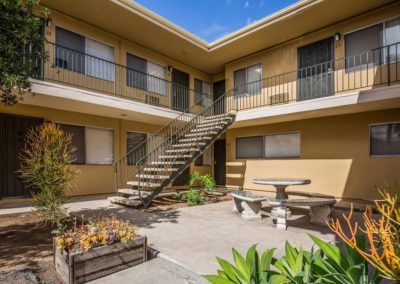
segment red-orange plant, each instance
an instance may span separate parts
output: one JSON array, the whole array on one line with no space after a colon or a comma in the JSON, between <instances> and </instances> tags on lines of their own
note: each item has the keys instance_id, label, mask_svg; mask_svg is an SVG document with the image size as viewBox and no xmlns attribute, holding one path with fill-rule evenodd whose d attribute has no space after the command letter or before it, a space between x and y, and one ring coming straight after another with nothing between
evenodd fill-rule
<instances>
[{"instance_id":1,"label":"red-orange plant","mask_svg":"<svg viewBox=\"0 0 400 284\"><path fill-rule=\"evenodd\" d=\"M353 205L348 216L343 214L349 233L344 232L342 225L338 219L329 221L329 226L346 244L359 252L361 256L373 266L377 268L382 277L393 280L400 281L400 202L397 194L392 194L386 192L380 192L383 198L383 202L375 201L376 207L380 215L378 218L374 218L371 206L369 206L363 215L363 225L361 228L357 222L352 223ZM370 248L366 252L357 246L356 236L361 232L366 235L366 238Z\"/></svg>"}]
</instances>

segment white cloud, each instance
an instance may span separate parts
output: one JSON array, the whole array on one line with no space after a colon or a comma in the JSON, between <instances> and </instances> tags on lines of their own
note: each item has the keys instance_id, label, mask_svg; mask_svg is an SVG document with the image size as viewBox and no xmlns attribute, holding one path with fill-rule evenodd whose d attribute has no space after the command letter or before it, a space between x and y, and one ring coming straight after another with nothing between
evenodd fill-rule
<instances>
[{"instance_id":1,"label":"white cloud","mask_svg":"<svg viewBox=\"0 0 400 284\"><path fill-rule=\"evenodd\" d=\"M200 34L207 37L213 35L217 35L217 34L221 35L225 35L228 31L228 28L219 24L215 23L207 27L200 31Z\"/></svg>"},{"instance_id":2,"label":"white cloud","mask_svg":"<svg viewBox=\"0 0 400 284\"><path fill-rule=\"evenodd\" d=\"M249 1L245 1L244 3L244 7L247 8L249 7L250 3Z\"/></svg>"},{"instance_id":3,"label":"white cloud","mask_svg":"<svg viewBox=\"0 0 400 284\"><path fill-rule=\"evenodd\" d=\"M252 21L251 17L247 17L246 24L246 25L250 25L252 22Z\"/></svg>"}]
</instances>

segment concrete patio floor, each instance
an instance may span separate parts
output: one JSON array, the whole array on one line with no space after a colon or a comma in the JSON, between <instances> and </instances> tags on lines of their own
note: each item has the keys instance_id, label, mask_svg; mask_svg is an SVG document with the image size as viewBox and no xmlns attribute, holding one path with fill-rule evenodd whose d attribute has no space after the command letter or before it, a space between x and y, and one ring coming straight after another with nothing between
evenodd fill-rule
<instances>
[{"instance_id":1,"label":"concrete patio floor","mask_svg":"<svg viewBox=\"0 0 400 284\"><path fill-rule=\"evenodd\" d=\"M232 211L232 202L224 202L206 205L184 208L168 211L150 213L110 204L102 199L95 202L87 201L72 203L70 209L76 214L82 214L87 217L114 214L124 219L129 220L139 228L139 233L147 236L149 245L159 251L162 255L174 260L183 266L199 274L215 274L219 266L215 258L217 256L232 261L231 250L233 246L244 254L251 245L257 244L260 252L268 248L277 248L276 256L284 255L284 245L286 241L309 250L313 244L308 234L312 234L326 241L336 241L335 236L328 228L309 224L307 211L300 209L293 210L293 215L288 221L288 231L277 230L267 212L262 220L256 220L250 221L242 219L238 214Z\"/></svg>"}]
</instances>

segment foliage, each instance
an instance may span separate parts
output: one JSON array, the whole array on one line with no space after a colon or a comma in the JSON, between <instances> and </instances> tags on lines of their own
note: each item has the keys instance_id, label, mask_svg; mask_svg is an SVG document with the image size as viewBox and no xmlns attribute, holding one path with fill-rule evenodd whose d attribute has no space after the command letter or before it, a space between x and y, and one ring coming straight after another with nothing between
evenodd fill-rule
<instances>
[{"instance_id":1,"label":"foliage","mask_svg":"<svg viewBox=\"0 0 400 284\"><path fill-rule=\"evenodd\" d=\"M179 200L179 201L184 199L184 194L182 194L182 193L178 191L174 193L174 195L175 199Z\"/></svg>"},{"instance_id":2,"label":"foliage","mask_svg":"<svg viewBox=\"0 0 400 284\"><path fill-rule=\"evenodd\" d=\"M43 21L35 15L35 11L40 10L43 16L47 17L48 13L47 9L38 9L39 0L0 0L0 95L0 99L3 104L10 105L17 103L18 98L21 99L24 92L30 91L30 81L27 79L38 74L39 70L38 63L46 58L46 54L44 50L44 39L39 32Z\"/></svg>"},{"instance_id":3,"label":"foliage","mask_svg":"<svg viewBox=\"0 0 400 284\"><path fill-rule=\"evenodd\" d=\"M376 207L380 216L377 220L373 216L371 206L363 213L363 226L359 227L357 222L352 223L353 206L348 216L344 215L346 225L349 233L346 233L338 219L331 221L329 225L332 230L345 242L347 246L352 248L358 252L362 257L378 270L383 277L400 282L400 207L398 194L391 195L390 192L378 190L383 198L383 202L376 201ZM364 233L368 242L369 249L367 251L365 244L358 244L356 236L360 231Z\"/></svg>"},{"instance_id":4,"label":"foliage","mask_svg":"<svg viewBox=\"0 0 400 284\"><path fill-rule=\"evenodd\" d=\"M191 173L189 177L189 180L188 185L190 189L197 187L195 186L199 186L201 191L213 192L215 189L215 182L214 178L209 175L211 174L202 175L201 176L199 172L195 171L196 172Z\"/></svg>"},{"instance_id":5,"label":"foliage","mask_svg":"<svg viewBox=\"0 0 400 284\"><path fill-rule=\"evenodd\" d=\"M199 192L195 190L190 190L189 192L185 193L183 199L187 201L188 206L194 206L199 205L204 203L204 199L202 194Z\"/></svg>"},{"instance_id":6,"label":"foliage","mask_svg":"<svg viewBox=\"0 0 400 284\"><path fill-rule=\"evenodd\" d=\"M136 234L136 229L131 225L129 221L124 222L118 219L114 215L109 218L93 219L86 223L82 222L80 226L77 226L76 219L72 229L61 234L56 237L56 242L57 248L60 252L64 251L68 254L75 253L73 252L87 251L92 248L106 245L118 242L122 242L125 243L135 238Z\"/></svg>"},{"instance_id":7,"label":"foliage","mask_svg":"<svg viewBox=\"0 0 400 284\"><path fill-rule=\"evenodd\" d=\"M45 123L37 127L30 129L27 134L25 139L26 145L20 156L22 162L20 172L21 176L27 184L35 189L32 193L34 206L43 222L49 222L59 225L66 216L65 210L62 206L67 200L66 192L71 190L75 178L78 173L71 164L75 159L75 153L76 149L72 146L72 135L64 133L55 123Z\"/></svg>"},{"instance_id":8,"label":"foliage","mask_svg":"<svg viewBox=\"0 0 400 284\"><path fill-rule=\"evenodd\" d=\"M380 278L376 275L369 280L367 263L362 258L358 252L350 247L346 247L346 253L342 253L338 247L311 236L312 239L319 248L314 252L313 248L310 252L292 246L288 243L285 244L285 256L279 259L273 257L275 249L269 249L264 252L260 259L254 244L248 251L245 258L234 249L233 250L234 265L222 259L216 257L222 269L218 271L218 275L209 275L203 276L210 282L216 284L226 284L230 283L245 284L298 283L298 284L313 283L332 283L371 284L380 282Z\"/></svg>"}]
</instances>

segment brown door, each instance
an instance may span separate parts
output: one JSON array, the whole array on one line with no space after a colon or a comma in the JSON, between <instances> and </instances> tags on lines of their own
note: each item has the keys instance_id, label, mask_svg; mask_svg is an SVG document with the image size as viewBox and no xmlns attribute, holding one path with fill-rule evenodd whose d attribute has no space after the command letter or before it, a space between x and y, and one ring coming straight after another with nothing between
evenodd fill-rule
<instances>
[{"instance_id":1,"label":"brown door","mask_svg":"<svg viewBox=\"0 0 400 284\"><path fill-rule=\"evenodd\" d=\"M224 95L225 91L225 80L221 80L221 81L214 82L213 87L213 98L214 102ZM221 100L217 102L214 106L214 113L217 114L221 114L225 112L225 108L224 101L222 98Z\"/></svg>"},{"instance_id":2,"label":"brown door","mask_svg":"<svg viewBox=\"0 0 400 284\"><path fill-rule=\"evenodd\" d=\"M172 107L174 110L183 111L187 110L189 106L189 74L178 70L177 69L173 69L172 74Z\"/></svg>"},{"instance_id":3,"label":"brown door","mask_svg":"<svg viewBox=\"0 0 400 284\"><path fill-rule=\"evenodd\" d=\"M216 182L217 185L225 185L226 183L226 140L216 140L214 144L214 178Z\"/></svg>"},{"instance_id":4,"label":"brown door","mask_svg":"<svg viewBox=\"0 0 400 284\"><path fill-rule=\"evenodd\" d=\"M13 197L30 196L30 190L21 180L18 173L16 173L20 168L21 163L19 157L21 150L25 144L25 135L29 129L43 123L43 119L38 118L14 116L0 113L0 198L9 197Z\"/></svg>"}]
</instances>

